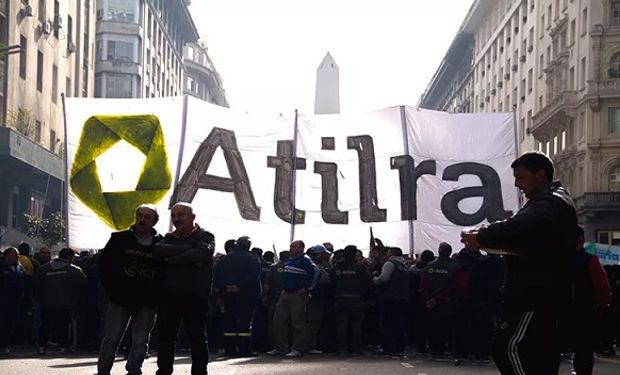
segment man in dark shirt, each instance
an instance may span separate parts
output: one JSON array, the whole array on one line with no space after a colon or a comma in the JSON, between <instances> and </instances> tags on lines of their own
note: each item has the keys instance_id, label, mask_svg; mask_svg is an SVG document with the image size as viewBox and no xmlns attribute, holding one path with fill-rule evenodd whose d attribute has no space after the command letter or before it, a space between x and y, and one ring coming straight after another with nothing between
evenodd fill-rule
<instances>
[{"instance_id":1,"label":"man in dark shirt","mask_svg":"<svg viewBox=\"0 0 620 375\"><path fill-rule=\"evenodd\" d=\"M157 362L158 366L157 375L172 375L177 333L182 319L190 340L192 359L191 373L195 375L207 375L208 353L205 333L208 304L212 281L213 259L215 240L212 234L194 223L195 217L192 206L187 203L177 203L171 209L171 217L175 230L167 234L161 242L155 246L155 255L164 261L164 272L162 298L158 316L159 330L160 337Z\"/></svg>"},{"instance_id":2,"label":"man in dark shirt","mask_svg":"<svg viewBox=\"0 0 620 375\"><path fill-rule=\"evenodd\" d=\"M533 152L522 155L511 163L516 185L529 200L513 217L461 234L462 240L468 249L482 248L490 252L501 252L504 256L506 272L502 293L499 324L494 343L493 354L496 365L503 374L554 374L558 372L560 357L560 333L558 326L569 306L571 287L571 268L575 258L575 252L577 217L572 199L558 181L553 181L554 169L552 161L544 154Z\"/></svg>"},{"instance_id":3,"label":"man in dark shirt","mask_svg":"<svg viewBox=\"0 0 620 375\"><path fill-rule=\"evenodd\" d=\"M105 291L110 301L106 310L105 328L98 360L98 375L109 375L112 368L120 341L131 319L131 345L126 366L127 373L140 375L142 364L146 354L150 333L154 323L157 303L157 296L161 292L159 282L161 277L159 261L153 257L153 246L163 238L153 227L157 222L159 217L155 205L139 205L135 212L135 223L130 229L112 234L101 254L99 264L100 278Z\"/></svg>"},{"instance_id":4,"label":"man in dark shirt","mask_svg":"<svg viewBox=\"0 0 620 375\"><path fill-rule=\"evenodd\" d=\"M330 271L330 278L334 292L338 350L340 354L350 353L355 355L362 353L362 328L365 306L367 299L367 295L370 284L370 276L368 272L356 259L357 248L352 244L344 248L344 259L333 267Z\"/></svg>"},{"instance_id":5,"label":"man in dark shirt","mask_svg":"<svg viewBox=\"0 0 620 375\"><path fill-rule=\"evenodd\" d=\"M251 333L252 321L255 309L260 299L261 291L261 284L260 275L261 269L258 257L249 251L251 242L248 237L244 236L237 239L235 248L220 260L215 270L214 285L218 297L223 299L225 309L224 318L224 337L225 355L229 357L247 357L252 356L251 349Z\"/></svg>"}]
</instances>

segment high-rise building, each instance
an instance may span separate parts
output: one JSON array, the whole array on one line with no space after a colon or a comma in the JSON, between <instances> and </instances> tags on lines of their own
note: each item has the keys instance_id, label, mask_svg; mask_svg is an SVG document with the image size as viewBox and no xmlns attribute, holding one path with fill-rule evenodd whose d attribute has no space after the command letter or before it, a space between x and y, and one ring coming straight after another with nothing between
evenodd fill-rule
<instances>
[{"instance_id":1,"label":"high-rise building","mask_svg":"<svg viewBox=\"0 0 620 375\"><path fill-rule=\"evenodd\" d=\"M229 107L222 80L213 63L208 53L208 49L205 43L201 42L189 43L183 48L183 63L185 68L184 85L184 94L190 95L200 99L220 106Z\"/></svg>"},{"instance_id":2,"label":"high-rise building","mask_svg":"<svg viewBox=\"0 0 620 375\"><path fill-rule=\"evenodd\" d=\"M183 91L183 46L189 42L196 42L199 36L188 9L190 0L97 0L97 11L96 48L95 96L110 98L143 98L181 95Z\"/></svg>"},{"instance_id":3,"label":"high-rise building","mask_svg":"<svg viewBox=\"0 0 620 375\"><path fill-rule=\"evenodd\" d=\"M586 239L606 244L620 244L620 155L620 0L475 0L441 64L420 100L419 107L456 112L514 112L517 128L517 143L521 152L539 150L549 155L554 161L558 177L574 196L580 223L586 227Z\"/></svg>"},{"instance_id":4,"label":"high-rise building","mask_svg":"<svg viewBox=\"0 0 620 375\"><path fill-rule=\"evenodd\" d=\"M317 69L315 100L315 114L335 114L340 113L339 88L339 68L329 52L328 52Z\"/></svg>"},{"instance_id":5,"label":"high-rise building","mask_svg":"<svg viewBox=\"0 0 620 375\"><path fill-rule=\"evenodd\" d=\"M0 166L2 177L0 181L0 229L6 231L2 243L12 243L25 237L15 233L24 227L24 213L40 218L62 209L62 195L63 165L61 157L64 148L63 113L61 94L68 96L92 96L94 89L94 52L92 48L95 28L94 1L88 0L1 0L0 5Z\"/></svg>"}]
</instances>

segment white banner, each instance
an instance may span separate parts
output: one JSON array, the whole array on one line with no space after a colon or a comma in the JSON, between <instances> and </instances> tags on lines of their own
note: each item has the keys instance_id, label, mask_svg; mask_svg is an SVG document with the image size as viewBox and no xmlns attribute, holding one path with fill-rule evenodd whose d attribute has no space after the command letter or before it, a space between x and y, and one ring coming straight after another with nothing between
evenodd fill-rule
<instances>
[{"instance_id":1,"label":"white banner","mask_svg":"<svg viewBox=\"0 0 620 375\"><path fill-rule=\"evenodd\" d=\"M344 115L297 116L293 113L273 119L257 118L191 98L181 98L141 99L67 99L69 187L69 245L76 248L102 248L112 231L124 229L131 224L134 209L140 203L155 203L160 211L159 232L167 232L170 227L167 207L178 201L190 202L194 206L198 223L215 234L217 249L221 251L227 239L248 235L253 239L253 244L266 250L288 248L291 237L304 240L307 246L328 241L340 248L350 243L367 250L369 241L369 227L386 244L418 253L425 249L436 251L438 243L445 240L459 250L458 234L462 228L509 217L518 209L518 194L514 187L510 162L516 156L513 114L449 114L404 107L394 107L367 113Z\"/></svg>"}]
</instances>

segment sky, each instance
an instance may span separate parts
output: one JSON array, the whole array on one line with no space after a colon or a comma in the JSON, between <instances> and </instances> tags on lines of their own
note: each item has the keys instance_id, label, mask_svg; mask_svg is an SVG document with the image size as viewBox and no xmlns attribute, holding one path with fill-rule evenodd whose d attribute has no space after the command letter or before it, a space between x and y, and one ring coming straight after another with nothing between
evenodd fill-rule
<instances>
[{"instance_id":1,"label":"sky","mask_svg":"<svg viewBox=\"0 0 620 375\"><path fill-rule=\"evenodd\" d=\"M448 49L471 5L472 0L193 0L190 9L199 33L206 42L213 62L222 77L231 108L254 114L274 115L289 113L296 109L305 114L313 114L316 70L326 53L330 52L339 67L340 77L340 101L341 113L370 110L399 105L416 105Z\"/></svg>"}]
</instances>

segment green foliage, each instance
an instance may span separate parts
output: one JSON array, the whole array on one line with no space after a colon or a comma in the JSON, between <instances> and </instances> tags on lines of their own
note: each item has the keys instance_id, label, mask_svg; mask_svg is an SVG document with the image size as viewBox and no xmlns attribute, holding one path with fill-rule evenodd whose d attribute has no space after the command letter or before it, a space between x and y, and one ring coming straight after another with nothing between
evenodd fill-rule
<instances>
[{"instance_id":1,"label":"green foliage","mask_svg":"<svg viewBox=\"0 0 620 375\"><path fill-rule=\"evenodd\" d=\"M29 109L19 107L17 111L10 110L8 113L7 126L19 132L29 138L34 138L36 130L36 121L32 113Z\"/></svg>"},{"instance_id":2,"label":"green foliage","mask_svg":"<svg viewBox=\"0 0 620 375\"><path fill-rule=\"evenodd\" d=\"M28 236L40 239L46 246L53 246L61 242L62 238L62 234L65 230L60 212L51 213L47 218L40 218L28 214L24 214L26 230Z\"/></svg>"}]
</instances>

